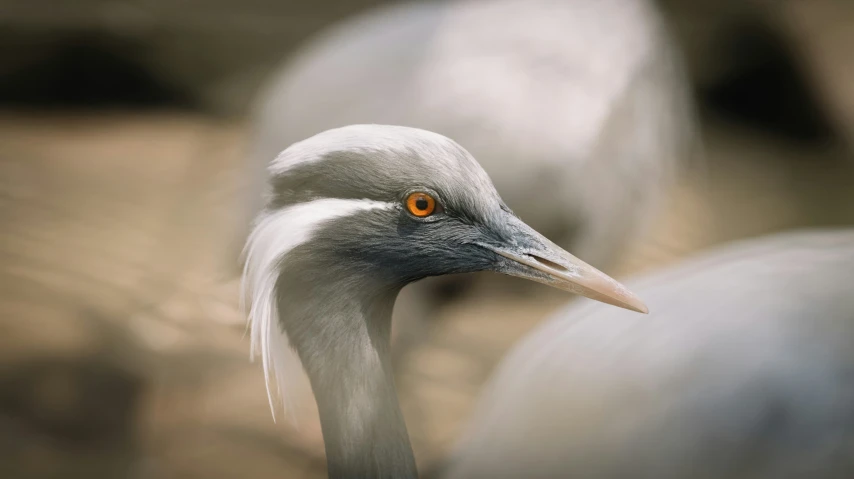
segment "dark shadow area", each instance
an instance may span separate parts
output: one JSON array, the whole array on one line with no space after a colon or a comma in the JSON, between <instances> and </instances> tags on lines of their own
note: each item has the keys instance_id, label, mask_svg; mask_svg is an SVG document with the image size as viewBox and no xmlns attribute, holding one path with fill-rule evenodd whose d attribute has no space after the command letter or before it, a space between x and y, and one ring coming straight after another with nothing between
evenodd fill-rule
<instances>
[{"instance_id":1,"label":"dark shadow area","mask_svg":"<svg viewBox=\"0 0 854 479\"><path fill-rule=\"evenodd\" d=\"M65 478L87 477L93 479L125 477L139 457L136 427L138 409L145 387L141 378L99 359L74 359L58 357L35 360L22 364L8 365L0 374L0 469L0 476L20 479Z\"/></svg>"},{"instance_id":2,"label":"dark shadow area","mask_svg":"<svg viewBox=\"0 0 854 479\"><path fill-rule=\"evenodd\" d=\"M139 364L140 351L136 346L135 340L116 323L105 321L100 314L87 311L80 317L79 330L92 339L93 349L70 354L44 354L7 361L0 370L0 477L22 479L110 479L128 476L139 463L142 453L139 416L151 387ZM45 336L52 334L46 329Z\"/></svg>"},{"instance_id":3,"label":"dark shadow area","mask_svg":"<svg viewBox=\"0 0 854 479\"><path fill-rule=\"evenodd\" d=\"M60 441L79 446L87 444L94 445L113 444L133 436L133 424L137 406L143 390L143 380L102 360L85 358L77 359L59 358L53 360L45 359L17 365L12 369L0 373L0 408L10 416L24 422L31 428Z\"/></svg>"},{"instance_id":4,"label":"dark shadow area","mask_svg":"<svg viewBox=\"0 0 854 479\"><path fill-rule=\"evenodd\" d=\"M719 42L725 53L735 65L730 74L719 82L699 92L701 101L707 110L727 120L746 125L788 139L811 144L823 144L834 141L836 137L834 130L799 65L795 56L781 35L757 20L735 26Z\"/></svg>"},{"instance_id":5,"label":"dark shadow area","mask_svg":"<svg viewBox=\"0 0 854 479\"><path fill-rule=\"evenodd\" d=\"M127 40L103 35L76 34L59 37L31 40L39 43L41 53L25 61L18 60L16 68L0 76L0 107L23 109L61 108L74 110L126 108L131 109L159 109L164 108L195 109L196 105L190 94L156 76L140 60L145 56L145 48ZM14 36L6 32L0 37L15 42ZM7 55L15 53L6 51Z\"/></svg>"}]
</instances>

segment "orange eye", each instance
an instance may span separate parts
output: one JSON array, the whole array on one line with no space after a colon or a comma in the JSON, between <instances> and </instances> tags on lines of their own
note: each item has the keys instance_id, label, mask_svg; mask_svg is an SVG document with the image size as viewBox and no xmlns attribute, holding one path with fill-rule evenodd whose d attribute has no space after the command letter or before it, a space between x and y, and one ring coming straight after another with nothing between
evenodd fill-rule
<instances>
[{"instance_id":1,"label":"orange eye","mask_svg":"<svg viewBox=\"0 0 854 479\"><path fill-rule=\"evenodd\" d=\"M416 192L409 195L406 200L406 209L412 214L417 217L426 217L432 214L436 208L436 202L433 197L425 193Z\"/></svg>"}]
</instances>

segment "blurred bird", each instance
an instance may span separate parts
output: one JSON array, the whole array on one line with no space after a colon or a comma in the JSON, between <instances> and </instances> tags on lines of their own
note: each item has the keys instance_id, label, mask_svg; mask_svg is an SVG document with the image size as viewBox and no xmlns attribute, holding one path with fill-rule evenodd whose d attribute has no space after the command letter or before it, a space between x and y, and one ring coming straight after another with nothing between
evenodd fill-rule
<instances>
[{"instance_id":1,"label":"blurred bird","mask_svg":"<svg viewBox=\"0 0 854 479\"><path fill-rule=\"evenodd\" d=\"M588 302L573 304L537 328L509 354L485 388L474 420L448 462L428 477L460 478L552 478L556 477L613 478L789 478L830 479L854 478L854 229L781 234L722 247L669 270L628 284L649 303L652 314L640 317Z\"/></svg>"},{"instance_id":2,"label":"blurred bird","mask_svg":"<svg viewBox=\"0 0 854 479\"><path fill-rule=\"evenodd\" d=\"M253 217L262 206L264 166L289 144L325 130L355 123L398 124L430 130L458 140L480 161L509 207L539 231L592 264L607 271L627 243L641 233L691 143L693 123L687 85L678 56L658 12L648 0L461 0L440 2L413 2L380 7L334 26L305 44L260 94L251 147L254 165L249 213ZM395 344L395 353L403 352L422 336L422 322L443 299L439 294L449 279L423 281L404 291L394 315L403 339Z\"/></svg>"},{"instance_id":3,"label":"blurred bird","mask_svg":"<svg viewBox=\"0 0 854 479\"><path fill-rule=\"evenodd\" d=\"M257 219L246 247L244 279L248 301L253 351L261 355L273 407L271 380L274 375L280 393L293 393L300 384L300 368L305 370L318 407L330 477L413 478L417 476L408 434L400 411L391 368L390 342L391 312L398 293L405 285L429 276L480 271L494 271L539 282L632 310L646 312L645 304L617 282L558 247L522 221L503 203L486 173L466 150L447 137L419 129L392 126L356 125L327 131L290 146L270 165L270 195L265 209Z\"/></svg>"}]
</instances>

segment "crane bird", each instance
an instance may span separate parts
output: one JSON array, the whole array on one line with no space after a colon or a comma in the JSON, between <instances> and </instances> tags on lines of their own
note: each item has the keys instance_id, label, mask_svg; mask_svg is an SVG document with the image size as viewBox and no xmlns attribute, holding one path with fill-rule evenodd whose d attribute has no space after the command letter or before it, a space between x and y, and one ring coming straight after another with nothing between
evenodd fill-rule
<instances>
[{"instance_id":1,"label":"crane bird","mask_svg":"<svg viewBox=\"0 0 854 479\"><path fill-rule=\"evenodd\" d=\"M258 96L251 146L254 168L249 203L252 218L261 208L259 192L264 179L263 167L289 144L328 129L366 123L405 125L433 131L461 142L481 163L509 207L554 242L606 272L634 236L639 235L692 143L693 123L689 91L676 50L658 12L650 0L459 0L436 2L409 2L382 6L335 25L308 41L271 79ZM403 292L395 317L396 354L416 343L432 310L443 303L445 287L470 285L470 276L427 280Z\"/></svg>"},{"instance_id":2,"label":"crane bird","mask_svg":"<svg viewBox=\"0 0 854 479\"><path fill-rule=\"evenodd\" d=\"M609 277L563 250L520 220L501 199L488 176L468 152L448 137L416 128L374 125L352 125L323 132L286 148L269 166L270 184L266 207L257 219L246 245L244 280L248 304L253 352L260 354L273 407L270 379L274 378L287 404L300 363L306 374L318 408L330 477L415 478L416 474L414 458L395 389L390 360L391 315L396 296L404 285L431 276L480 271L493 271L536 281L635 311L647 312L642 301Z\"/></svg>"},{"instance_id":3,"label":"crane bird","mask_svg":"<svg viewBox=\"0 0 854 479\"><path fill-rule=\"evenodd\" d=\"M854 477L854 249L854 229L780 233L721 247L669 269L626 284L646 300L653 313L640 319L590 302L572 304L537 327L508 354L485 387L475 417L452 454L431 476L447 479L480 478L552 478L557 477L666 479L673 478L829 479Z\"/></svg>"}]
</instances>

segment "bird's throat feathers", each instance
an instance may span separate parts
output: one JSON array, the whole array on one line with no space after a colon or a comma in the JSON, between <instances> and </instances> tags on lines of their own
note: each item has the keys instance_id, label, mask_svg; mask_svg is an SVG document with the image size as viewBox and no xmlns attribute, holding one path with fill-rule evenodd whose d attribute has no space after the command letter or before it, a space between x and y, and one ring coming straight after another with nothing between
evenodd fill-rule
<instances>
[{"instance_id":1,"label":"bird's throat feathers","mask_svg":"<svg viewBox=\"0 0 854 479\"><path fill-rule=\"evenodd\" d=\"M296 421L303 408L297 407L312 397L307 388L309 384L317 402L328 458L349 471L364 471L364 477L372 477L375 464L399 464L400 477L414 477L414 464L404 421L397 401L390 363L389 341L392 311L399 287L385 284L368 284L357 269L330 268L331 258L312 250L307 243L332 220L368 210L390 208L388 203L359 200L322 199L295 205L260 217L246 246L243 278L245 301L249 309L253 356L261 356L271 408L276 409L275 395L280 395L289 420Z\"/></svg>"},{"instance_id":2,"label":"bird's throat feathers","mask_svg":"<svg viewBox=\"0 0 854 479\"><path fill-rule=\"evenodd\" d=\"M276 388L286 411L296 405L296 397L306 385L303 369L288 333L292 325L298 332L302 316L309 313L313 315L326 308L311 309L318 304L340 308L355 307L329 297L332 302L320 299L320 293L335 286L327 281L324 288L315 288L323 272L308 265L312 258L298 258L300 246L306 244L327 222L365 210L389 208L387 203L362 200L346 200L329 198L302 203L276 211L263 213L257 220L244 250L244 265L241 303L247 311L251 333L251 356L261 356L271 407L275 416L274 388L271 379L275 378ZM345 312L340 310L333 313L339 315ZM346 282L346 278L339 278L339 282ZM311 300L312 304L301 304ZM285 275L283 268L289 268ZM281 311L283 305L288 311ZM303 290L302 298L298 293Z\"/></svg>"},{"instance_id":3,"label":"bird's throat feathers","mask_svg":"<svg viewBox=\"0 0 854 479\"><path fill-rule=\"evenodd\" d=\"M330 258L314 252L306 244L327 222L365 210L389 208L387 203L359 200L323 199L292 206L260 217L247 244L245 253L244 290L249 309L253 356L261 355L271 408L275 411L273 376L290 420L296 420L294 406L308 397L306 373L318 406L328 457L349 471L361 470L371 477L376 464L398 463L404 478L415 471L408 436L397 400L390 364L389 341L392 308L400 287L378 284L366 284L363 275L340 276L340 270L329 267Z\"/></svg>"}]
</instances>

